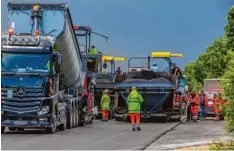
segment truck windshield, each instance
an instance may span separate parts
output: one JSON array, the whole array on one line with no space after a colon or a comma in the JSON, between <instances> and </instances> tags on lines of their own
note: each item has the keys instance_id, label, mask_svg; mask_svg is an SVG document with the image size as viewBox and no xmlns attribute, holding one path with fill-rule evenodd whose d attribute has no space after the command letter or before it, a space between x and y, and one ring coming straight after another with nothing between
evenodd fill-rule
<instances>
[{"instance_id":1,"label":"truck windshield","mask_svg":"<svg viewBox=\"0 0 234 151\"><path fill-rule=\"evenodd\" d=\"M25 73L30 72L36 72L49 73L49 69L48 65L50 60L50 54L16 54L2 53L1 56L1 71L4 72L21 72Z\"/></svg>"}]
</instances>

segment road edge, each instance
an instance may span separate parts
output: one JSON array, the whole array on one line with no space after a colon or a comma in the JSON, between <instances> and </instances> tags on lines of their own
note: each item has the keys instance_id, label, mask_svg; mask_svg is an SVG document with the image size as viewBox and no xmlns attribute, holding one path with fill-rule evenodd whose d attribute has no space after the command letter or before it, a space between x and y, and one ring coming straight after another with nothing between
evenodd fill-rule
<instances>
[{"instance_id":1,"label":"road edge","mask_svg":"<svg viewBox=\"0 0 234 151\"><path fill-rule=\"evenodd\" d=\"M156 141L164 135L172 130L183 122L185 118L184 118L182 119L178 122L177 122L173 125L168 128L169 129L164 130L158 135L157 135L150 140L145 143L146 144L142 145L143 146L135 149L133 150L146 150L146 148L150 146L150 145Z\"/></svg>"},{"instance_id":2,"label":"road edge","mask_svg":"<svg viewBox=\"0 0 234 151\"><path fill-rule=\"evenodd\" d=\"M183 146L174 147L166 149L167 150L177 150L189 147L195 147L203 145L208 145L212 144L216 142L220 142L224 143L230 141L234 141L234 139L226 139L222 140L218 140L210 141L212 140L206 141L196 142L188 144L183 144Z\"/></svg>"}]
</instances>

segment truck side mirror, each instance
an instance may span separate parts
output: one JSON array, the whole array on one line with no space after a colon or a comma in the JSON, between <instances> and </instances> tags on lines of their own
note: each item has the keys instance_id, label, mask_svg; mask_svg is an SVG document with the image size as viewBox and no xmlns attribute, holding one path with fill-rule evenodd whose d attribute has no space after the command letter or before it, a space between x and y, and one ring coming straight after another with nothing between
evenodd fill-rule
<instances>
[{"instance_id":1,"label":"truck side mirror","mask_svg":"<svg viewBox=\"0 0 234 151\"><path fill-rule=\"evenodd\" d=\"M59 72L60 74L60 68L61 60L61 56L57 54L53 54L52 59L52 63L53 63L55 67L55 70L56 74L55 72L56 76Z\"/></svg>"}]
</instances>

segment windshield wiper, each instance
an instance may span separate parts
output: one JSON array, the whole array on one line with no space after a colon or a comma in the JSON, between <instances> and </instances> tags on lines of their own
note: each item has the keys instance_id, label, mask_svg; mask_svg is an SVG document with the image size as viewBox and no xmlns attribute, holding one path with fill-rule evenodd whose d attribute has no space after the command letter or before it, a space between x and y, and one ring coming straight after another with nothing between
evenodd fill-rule
<instances>
[{"instance_id":1,"label":"windshield wiper","mask_svg":"<svg viewBox=\"0 0 234 151\"><path fill-rule=\"evenodd\" d=\"M15 72L11 72L1 71L2 74L10 75L14 75L18 77L19 75Z\"/></svg>"},{"instance_id":2,"label":"windshield wiper","mask_svg":"<svg viewBox=\"0 0 234 151\"><path fill-rule=\"evenodd\" d=\"M32 73L28 73L28 75L33 76L38 76L42 77L46 76L39 72L30 72Z\"/></svg>"}]
</instances>

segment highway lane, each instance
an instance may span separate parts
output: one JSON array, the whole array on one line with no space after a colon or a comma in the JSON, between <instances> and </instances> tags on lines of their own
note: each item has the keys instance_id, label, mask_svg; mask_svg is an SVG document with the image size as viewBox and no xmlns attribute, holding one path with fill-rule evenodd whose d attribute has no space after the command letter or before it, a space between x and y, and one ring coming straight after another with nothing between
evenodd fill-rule
<instances>
[{"instance_id":1,"label":"highway lane","mask_svg":"<svg viewBox=\"0 0 234 151\"><path fill-rule=\"evenodd\" d=\"M46 134L42 131L29 130L24 132L6 132L6 134L2 134L2 149L5 150L68 150L86 150L91 149L104 150L111 149L115 150L120 149L139 149L145 146L151 141L166 131L171 129L179 123L174 122L172 123L141 123L142 131L138 132L132 132L130 123L123 122L111 121L107 122L101 122L97 120L93 125L90 125L67 130L63 132L58 132L54 134Z\"/></svg>"},{"instance_id":2,"label":"highway lane","mask_svg":"<svg viewBox=\"0 0 234 151\"><path fill-rule=\"evenodd\" d=\"M186 122L181 124L171 131L161 137L156 141L146 148L146 150L156 150L154 149L161 150L165 150L178 148L187 146L200 145L209 143L213 141L222 141L227 140L234 139L234 134L227 133L224 129L225 121L216 122L213 120L208 120L206 121L199 121L195 123L193 122Z\"/></svg>"}]
</instances>

